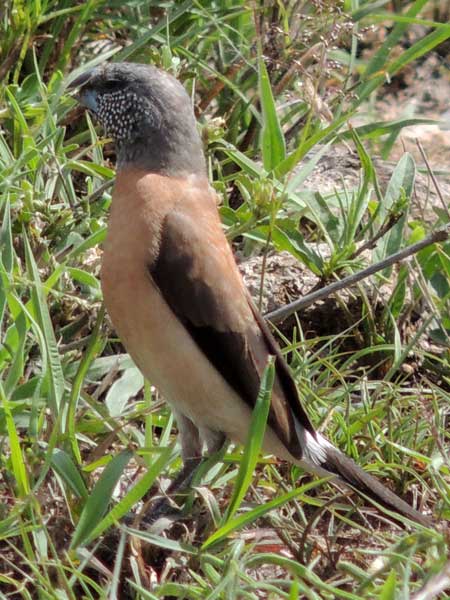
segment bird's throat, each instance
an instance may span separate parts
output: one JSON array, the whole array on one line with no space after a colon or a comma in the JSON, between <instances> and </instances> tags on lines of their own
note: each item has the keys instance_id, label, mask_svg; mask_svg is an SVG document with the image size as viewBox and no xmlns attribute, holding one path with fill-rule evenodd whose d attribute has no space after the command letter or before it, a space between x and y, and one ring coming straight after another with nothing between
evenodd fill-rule
<instances>
[{"instance_id":1,"label":"bird's throat","mask_svg":"<svg viewBox=\"0 0 450 600\"><path fill-rule=\"evenodd\" d=\"M118 170L128 167L137 168L149 172L170 176L183 176L193 174L206 174L206 164L199 136L179 143L176 139L169 139L165 137L152 135L148 137L131 140L116 140L117 156L117 166Z\"/></svg>"}]
</instances>

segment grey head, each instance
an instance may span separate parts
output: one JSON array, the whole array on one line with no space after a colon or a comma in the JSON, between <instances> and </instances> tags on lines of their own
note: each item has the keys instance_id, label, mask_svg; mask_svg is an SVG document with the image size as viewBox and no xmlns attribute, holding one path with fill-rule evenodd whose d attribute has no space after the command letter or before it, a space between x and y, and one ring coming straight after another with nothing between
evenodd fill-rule
<instances>
[{"instance_id":1,"label":"grey head","mask_svg":"<svg viewBox=\"0 0 450 600\"><path fill-rule=\"evenodd\" d=\"M68 89L79 88L79 101L94 114L107 133L116 142L119 170L125 166L133 166L153 172L171 175L179 175L195 173L205 173L205 162L202 145L198 132L190 98L181 84L169 74L153 66L125 62L105 64L85 72L70 83Z\"/></svg>"}]
</instances>

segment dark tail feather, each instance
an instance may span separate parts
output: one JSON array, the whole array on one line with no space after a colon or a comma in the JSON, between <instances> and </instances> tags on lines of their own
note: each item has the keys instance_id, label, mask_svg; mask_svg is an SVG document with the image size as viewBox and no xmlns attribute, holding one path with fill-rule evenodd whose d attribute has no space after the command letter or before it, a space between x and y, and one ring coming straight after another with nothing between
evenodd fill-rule
<instances>
[{"instance_id":1,"label":"dark tail feather","mask_svg":"<svg viewBox=\"0 0 450 600\"><path fill-rule=\"evenodd\" d=\"M326 457L325 462L321 461L321 467L338 476L344 482L388 509L398 513L417 523L430 528L433 524L432 519L415 510L407 503L362 469L351 459L332 446L327 445L321 449L325 450Z\"/></svg>"}]
</instances>

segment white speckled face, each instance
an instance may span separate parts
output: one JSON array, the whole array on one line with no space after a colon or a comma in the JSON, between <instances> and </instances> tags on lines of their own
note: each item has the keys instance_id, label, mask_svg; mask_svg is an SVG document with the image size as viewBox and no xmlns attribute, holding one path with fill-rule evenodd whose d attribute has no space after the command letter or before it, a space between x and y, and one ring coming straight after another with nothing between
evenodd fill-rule
<instances>
[{"instance_id":1,"label":"white speckled face","mask_svg":"<svg viewBox=\"0 0 450 600\"><path fill-rule=\"evenodd\" d=\"M143 124L152 125L154 122L154 117L145 99L139 97L134 91L120 89L116 91L99 93L97 100L97 109L96 113L98 118L109 135L116 140L130 140L134 139L141 129Z\"/></svg>"},{"instance_id":2,"label":"white speckled face","mask_svg":"<svg viewBox=\"0 0 450 600\"><path fill-rule=\"evenodd\" d=\"M79 88L78 99L82 105L94 114L108 136L112 137L115 143L118 169L131 164L150 171L167 174L205 174L206 167L202 144L197 128L191 100L181 83L170 75L150 65L123 62L100 65L74 78L68 88Z\"/></svg>"}]
</instances>

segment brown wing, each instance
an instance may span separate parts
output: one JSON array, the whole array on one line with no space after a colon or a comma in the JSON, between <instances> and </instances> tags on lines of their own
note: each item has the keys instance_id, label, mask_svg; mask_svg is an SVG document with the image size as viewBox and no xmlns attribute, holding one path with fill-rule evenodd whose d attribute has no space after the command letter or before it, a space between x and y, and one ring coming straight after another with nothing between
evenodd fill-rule
<instances>
[{"instance_id":1,"label":"brown wing","mask_svg":"<svg viewBox=\"0 0 450 600\"><path fill-rule=\"evenodd\" d=\"M269 354L275 355L277 376L272 396L269 424L294 457L300 458L302 453L293 418L314 435L314 430L299 400L295 384L276 344L265 323L250 300L221 227L216 208L211 197L205 194L185 198L166 217L163 224L158 258L149 268L150 274L168 304L208 359L246 403L253 409L258 394L261 375Z\"/></svg>"}]
</instances>

